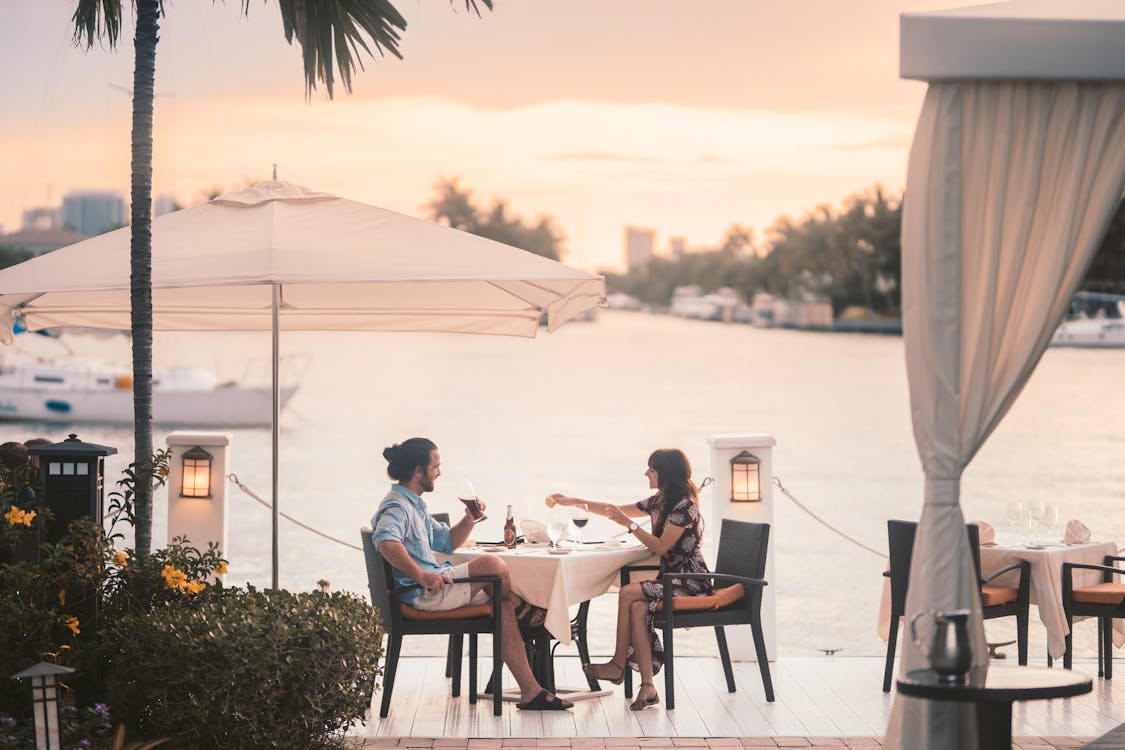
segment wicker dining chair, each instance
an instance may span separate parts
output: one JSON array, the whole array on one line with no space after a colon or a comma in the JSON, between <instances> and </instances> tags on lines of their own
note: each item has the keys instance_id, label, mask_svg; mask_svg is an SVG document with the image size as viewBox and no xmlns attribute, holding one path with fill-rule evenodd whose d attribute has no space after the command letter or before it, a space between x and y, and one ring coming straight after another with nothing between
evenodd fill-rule
<instances>
[{"instance_id":1,"label":"wicker dining chair","mask_svg":"<svg viewBox=\"0 0 1125 750\"><path fill-rule=\"evenodd\" d=\"M973 556L974 568L981 587L982 615L985 620L1014 615L1017 621L1018 664L1026 666L1028 658L1028 628L1030 585L1030 563L1026 561L1013 563L993 572L986 578L981 577L979 527L975 524L965 524L968 541ZM883 693L891 690L900 618L904 616L917 523L912 521L887 520L889 567L884 576L890 578L891 592L890 627L886 654ZM1002 575L1019 570L1018 584L1014 587L999 586L991 583Z\"/></svg>"},{"instance_id":2,"label":"wicker dining chair","mask_svg":"<svg viewBox=\"0 0 1125 750\"><path fill-rule=\"evenodd\" d=\"M379 717L385 718L388 713L404 635L427 634L442 634L459 637L469 635L469 703L477 703L477 635L492 634L493 674L500 675L502 666L501 604L502 597L500 576L480 576L455 579L455 582L479 582L492 584L492 595L489 604L471 605L447 611L430 612L418 610L402 602L394 581L392 567L384 559L374 543L372 530L365 528L360 533L366 563L369 590L373 605L379 610L388 642L384 666L384 683ZM502 716L502 691L493 690L493 715ZM461 659L457 657L452 666L454 690L459 688Z\"/></svg>"},{"instance_id":3,"label":"wicker dining chair","mask_svg":"<svg viewBox=\"0 0 1125 750\"><path fill-rule=\"evenodd\" d=\"M686 574L663 574L664 600L658 607L654 627L661 629L664 649L665 707L670 710L675 708L674 677L674 629L694 627L713 627L728 689L732 693L737 691L724 628L731 625L750 625L766 701L772 703L775 699L761 621L761 610L769 531L770 525L722 519L715 571L710 573ZM714 592L711 596L673 597L670 581L674 579L694 578L709 579L715 584ZM631 572L659 569L652 565L624 566L621 572L621 585L629 584ZM632 669L625 669L625 696L632 697Z\"/></svg>"},{"instance_id":4,"label":"wicker dining chair","mask_svg":"<svg viewBox=\"0 0 1125 750\"><path fill-rule=\"evenodd\" d=\"M1125 556L1105 556L1102 565L1078 563L1063 563L1062 569L1063 603L1067 627L1067 634L1065 639L1064 668L1071 669L1073 650L1073 616L1098 618L1098 676L1112 679L1112 625L1113 619L1125 618L1125 581L1120 578L1125 570L1114 566L1118 562L1125 562ZM1101 571L1103 582L1075 589L1073 585L1073 573L1075 569Z\"/></svg>"}]
</instances>

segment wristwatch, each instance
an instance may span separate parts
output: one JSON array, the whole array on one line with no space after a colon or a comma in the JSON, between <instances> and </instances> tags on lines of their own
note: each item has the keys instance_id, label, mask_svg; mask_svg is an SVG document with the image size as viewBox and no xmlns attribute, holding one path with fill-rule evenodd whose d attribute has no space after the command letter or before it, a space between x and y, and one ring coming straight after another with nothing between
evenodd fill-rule
<instances>
[{"instance_id":1,"label":"wristwatch","mask_svg":"<svg viewBox=\"0 0 1125 750\"><path fill-rule=\"evenodd\" d=\"M639 529L639 525L635 522L630 522L630 523L627 529L628 533L633 534Z\"/></svg>"}]
</instances>

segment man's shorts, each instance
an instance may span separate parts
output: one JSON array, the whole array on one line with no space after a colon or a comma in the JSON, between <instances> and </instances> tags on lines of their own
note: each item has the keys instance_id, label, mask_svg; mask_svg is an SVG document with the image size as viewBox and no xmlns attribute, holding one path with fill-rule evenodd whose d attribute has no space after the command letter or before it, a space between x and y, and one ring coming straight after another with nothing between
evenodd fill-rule
<instances>
[{"instance_id":1,"label":"man's shorts","mask_svg":"<svg viewBox=\"0 0 1125 750\"><path fill-rule=\"evenodd\" d=\"M435 592L431 592L423 589L419 596L415 599L411 606L419 610L432 611L444 611L470 605L485 604L490 601L489 594L483 588L474 595L471 583L455 583L445 585ZM462 563L445 572L455 579L469 577L469 563Z\"/></svg>"}]
</instances>

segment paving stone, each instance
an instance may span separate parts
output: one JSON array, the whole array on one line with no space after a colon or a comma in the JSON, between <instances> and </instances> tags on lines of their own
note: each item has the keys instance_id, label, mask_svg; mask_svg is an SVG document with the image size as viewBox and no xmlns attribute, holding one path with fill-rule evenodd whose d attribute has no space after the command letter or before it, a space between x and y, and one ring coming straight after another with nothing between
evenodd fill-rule
<instances>
[{"instance_id":1,"label":"paving stone","mask_svg":"<svg viewBox=\"0 0 1125 750\"><path fill-rule=\"evenodd\" d=\"M775 738L769 737L745 738L740 738L741 744L745 747L778 747Z\"/></svg>"},{"instance_id":2,"label":"paving stone","mask_svg":"<svg viewBox=\"0 0 1125 750\"><path fill-rule=\"evenodd\" d=\"M708 746L708 742L706 738L678 737L672 739L672 744L676 746L697 747L704 747Z\"/></svg>"},{"instance_id":3,"label":"paving stone","mask_svg":"<svg viewBox=\"0 0 1125 750\"><path fill-rule=\"evenodd\" d=\"M741 742L738 738L730 737L708 737L706 739L707 745L711 747L732 746L740 746Z\"/></svg>"},{"instance_id":4,"label":"paving stone","mask_svg":"<svg viewBox=\"0 0 1125 750\"><path fill-rule=\"evenodd\" d=\"M810 745L808 738L802 737L776 737L775 741L778 747L809 747Z\"/></svg>"}]
</instances>

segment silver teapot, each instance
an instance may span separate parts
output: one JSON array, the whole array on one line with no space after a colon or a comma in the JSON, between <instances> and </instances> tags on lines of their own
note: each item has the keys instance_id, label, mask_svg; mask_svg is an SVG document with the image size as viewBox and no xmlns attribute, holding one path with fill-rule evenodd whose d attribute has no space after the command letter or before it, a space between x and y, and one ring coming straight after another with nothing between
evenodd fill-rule
<instances>
[{"instance_id":1,"label":"silver teapot","mask_svg":"<svg viewBox=\"0 0 1125 750\"><path fill-rule=\"evenodd\" d=\"M972 666L972 652L968 631L969 610L922 611L912 619L910 625L911 638L918 649L928 655L930 665L940 682L951 684L963 684ZM931 617L934 623L933 634L928 651L920 641L916 627L919 620L924 617Z\"/></svg>"}]
</instances>

